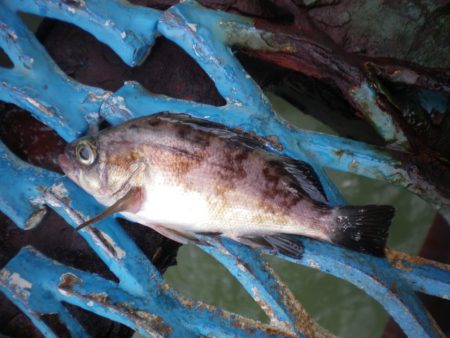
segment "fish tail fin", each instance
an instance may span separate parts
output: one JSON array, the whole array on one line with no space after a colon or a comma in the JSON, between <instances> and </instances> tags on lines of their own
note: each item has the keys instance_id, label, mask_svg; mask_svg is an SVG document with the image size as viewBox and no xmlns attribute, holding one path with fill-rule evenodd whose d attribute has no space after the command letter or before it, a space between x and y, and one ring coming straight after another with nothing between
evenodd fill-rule
<instances>
[{"instance_id":1,"label":"fish tail fin","mask_svg":"<svg viewBox=\"0 0 450 338\"><path fill-rule=\"evenodd\" d=\"M335 209L335 217L333 221L332 228L336 230L334 239L332 237L332 242L350 249L380 257L385 257L384 251L388 235L388 230L395 212L395 210L392 206L382 205L367 205L365 206L346 206Z\"/></svg>"}]
</instances>

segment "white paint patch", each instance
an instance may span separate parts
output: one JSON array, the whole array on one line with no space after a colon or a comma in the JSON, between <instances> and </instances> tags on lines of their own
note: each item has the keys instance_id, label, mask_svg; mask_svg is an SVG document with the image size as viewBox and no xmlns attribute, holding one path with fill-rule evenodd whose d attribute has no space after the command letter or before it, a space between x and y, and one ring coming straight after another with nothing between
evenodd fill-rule
<instances>
[{"instance_id":1,"label":"white paint patch","mask_svg":"<svg viewBox=\"0 0 450 338\"><path fill-rule=\"evenodd\" d=\"M90 93L88 96L88 98L91 102L95 102L104 101L109 98L112 94L112 92L108 91L102 95L98 95L94 93Z\"/></svg>"},{"instance_id":2,"label":"white paint patch","mask_svg":"<svg viewBox=\"0 0 450 338\"><path fill-rule=\"evenodd\" d=\"M12 273L12 274L8 271L5 270L1 272L0 276L0 280L4 283L9 287L14 290L14 292L18 294L21 298L27 299L30 295L30 291L32 287L32 283L27 280L26 280L19 275L21 274L16 273Z\"/></svg>"},{"instance_id":3,"label":"white paint patch","mask_svg":"<svg viewBox=\"0 0 450 338\"><path fill-rule=\"evenodd\" d=\"M197 24L188 23L187 26L194 32L198 31L197 30Z\"/></svg>"},{"instance_id":4,"label":"white paint patch","mask_svg":"<svg viewBox=\"0 0 450 338\"><path fill-rule=\"evenodd\" d=\"M108 27L112 25L112 21L108 19L108 20L105 21L104 24L105 27Z\"/></svg>"},{"instance_id":5,"label":"white paint patch","mask_svg":"<svg viewBox=\"0 0 450 338\"><path fill-rule=\"evenodd\" d=\"M8 35L13 41L17 41L18 37L16 33L14 31L10 30L8 31Z\"/></svg>"},{"instance_id":6,"label":"white paint patch","mask_svg":"<svg viewBox=\"0 0 450 338\"><path fill-rule=\"evenodd\" d=\"M69 6L68 9L68 11L72 13L73 14L74 14L76 13L76 9L73 7Z\"/></svg>"},{"instance_id":7,"label":"white paint patch","mask_svg":"<svg viewBox=\"0 0 450 338\"><path fill-rule=\"evenodd\" d=\"M133 113L127 108L125 104L124 105L125 100L123 97L119 96L113 96L111 99L111 101L112 105L117 107L122 111L126 112L126 113L128 117L133 117Z\"/></svg>"},{"instance_id":8,"label":"white paint patch","mask_svg":"<svg viewBox=\"0 0 450 338\"><path fill-rule=\"evenodd\" d=\"M316 269L320 269L320 265L316 262L312 260L309 260L308 263L309 266Z\"/></svg>"},{"instance_id":9,"label":"white paint patch","mask_svg":"<svg viewBox=\"0 0 450 338\"><path fill-rule=\"evenodd\" d=\"M128 34L124 31L120 33L121 38L124 39L125 39L127 35Z\"/></svg>"},{"instance_id":10,"label":"white paint patch","mask_svg":"<svg viewBox=\"0 0 450 338\"><path fill-rule=\"evenodd\" d=\"M53 185L51 188L52 193L59 199L63 199L68 197L68 192L63 183L60 183Z\"/></svg>"},{"instance_id":11,"label":"white paint patch","mask_svg":"<svg viewBox=\"0 0 450 338\"><path fill-rule=\"evenodd\" d=\"M87 303L87 305L91 307L94 306L94 302L91 300L90 299Z\"/></svg>"},{"instance_id":12,"label":"white paint patch","mask_svg":"<svg viewBox=\"0 0 450 338\"><path fill-rule=\"evenodd\" d=\"M31 289L32 287L32 283L27 280L23 279L18 273L13 273L10 278L10 280L11 284L15 285L22 289Z\"/></svg>"},{"instance_id":13,"label":"white paint patch","mask_svg":"<svg viewBox=\"0 0 450 338\"><path fill-rule=\"evenodd\" d=\"M42 104L36 100L30 97L26 97L26 100L32 105L48 116L53 117L54 115L55 114Z\"/></svg>"}]
</instances>

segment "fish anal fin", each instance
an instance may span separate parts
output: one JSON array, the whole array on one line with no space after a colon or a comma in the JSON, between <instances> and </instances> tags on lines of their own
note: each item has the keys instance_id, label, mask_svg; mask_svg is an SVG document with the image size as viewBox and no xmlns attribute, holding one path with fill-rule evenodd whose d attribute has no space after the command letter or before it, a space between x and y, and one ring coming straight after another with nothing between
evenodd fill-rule
<instances>
[{"instance_id":1,"label":"fish anal fin","mask_svg":"<svg viewBox=\"0 0 450 338\"><path fill-rule=\"evenodd\" d=\"M263 248L268 249L275 253L279 253L296 259L300 259L303 255L304 249L299 237L300 236L295 235L285 234L271 234L273 235L251 236L241 237L234 239L243 244L248 245L254 248Z\"/></svg>"},{"instance_id":2,"label":"fish anal fin","mask_svg":"<svg viewBox=\"0 0 450 338\"><path fill-rule=\"evenodd\" d=\"M112 205L104 210L103 212L96 216L81 224L75 228L77 231L87 226L100 221L109 216L113 214L126 211L131 212L137 212L140 208L142 204L143 200L143 189L139 187L133 187L121 198Z\"/></svg>"}]
</instances>

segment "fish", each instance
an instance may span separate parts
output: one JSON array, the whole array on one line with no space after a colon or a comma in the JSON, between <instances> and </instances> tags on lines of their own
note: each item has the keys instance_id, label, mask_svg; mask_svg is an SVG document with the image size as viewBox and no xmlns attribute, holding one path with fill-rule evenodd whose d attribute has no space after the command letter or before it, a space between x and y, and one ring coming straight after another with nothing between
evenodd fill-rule
<instances>
[{"instance_id":1,"label":"fish","mask_svg":"<svg viewBox=\"0 0 450 338\"><path fill-rule=\"evenodd\" d=\"M301 257L303 250L299 236L311 238L375 256L383 257L389 228L396 209L389 205L331 206L318 176L309 164L272 151L258 137L240 130L185 114L163 112L130 120L122 124L106 128L93 135L83 137L67 145L64 153L58 156L60 167L67 176L107 208L99 215L80 225L77 229L90 225L110 215L119 213L130 220L151 228L174 241L184 244L207 244L203 236L226 237L254 248L261 248L295 258Z\"/></svg>"}]
</instances>

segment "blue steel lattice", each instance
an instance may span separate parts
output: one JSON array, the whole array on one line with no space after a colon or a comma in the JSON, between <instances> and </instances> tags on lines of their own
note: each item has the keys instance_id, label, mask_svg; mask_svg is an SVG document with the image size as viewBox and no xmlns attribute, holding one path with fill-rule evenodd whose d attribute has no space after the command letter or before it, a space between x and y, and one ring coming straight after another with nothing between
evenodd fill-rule
<instances>
[{"instance_id":1,"label":"blue steel lattice","mask_svg":"<svg viewBox=\"0 0 450 338\"><path fill-rule=\"evenodd\" d=\"M229 48L244 36L253 41L250 48L275 50L284 46L266 45L268 33L254 28L252 20L222 12L205 9L193 1L185 1L163 12L131 5L123 1L3 0L0 5L0 46L15 64L13 69L0 69L0 100L16 104L53 129L68 142L82 135L102 117L114 125L131 118L163 111L182 112L249 131L276 142L266 141L271 150L310 162L318 174L332 204L341 205L346 202L324 172L325 168L347 171L405 186L437 208L449 219L450 202L432 187L411 178L396 159L385 150L343 138L296 129L279 119L261 90L240 65ZM33 322L46 337L55 337L54 333L40 318L40 314L57 313L74 337L83 337L88 334L61 303L67 302L124 324L147 336L193 337L198 336L331 336L328 332L317 325L273 272L259 252L229 240L215 240L204 238L213 245L201 247L224 265L239 281L270 318L270 324L263 324L183 297L170 288L113 217L99 223L95 229L87 228L80 233L119 280L119 284L105 280L98 276L60 264L45 257L32 248L25 248L0 271L0 288ZM126 63L133 66L142 62L149 53L158 33L182 47L209 75L226 102L225 106L218 107L151 94L134 82L127 83L115 93L77 83L62 72L17 15L19 11L55 18L72 23L91 33L114 50ZM392 251L387 251L387 260L357 253L309 239L302 239L306 252L301 259L282 258L326 272L352 283L380 302L409 336L436 337L444 336L416 296L416 291L448 299L450 292L450 266ZM32 166L20 160L1 143L0 150L0 182L4 188L0 192L0 209L20 227L26 229L36 226L42 218L47 207L52 208L70 224L76 226L99 212L103 207L67 179L55 173ZM360 92L370 97L370 88L361 88ZM16 194L8 193L13 186ZM40 274L34 273L38 265Z\"/></svg>"}]
</instances>

